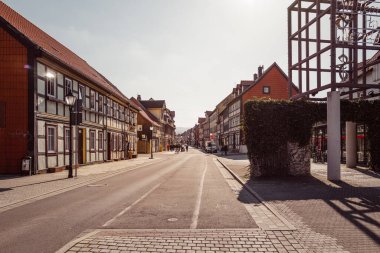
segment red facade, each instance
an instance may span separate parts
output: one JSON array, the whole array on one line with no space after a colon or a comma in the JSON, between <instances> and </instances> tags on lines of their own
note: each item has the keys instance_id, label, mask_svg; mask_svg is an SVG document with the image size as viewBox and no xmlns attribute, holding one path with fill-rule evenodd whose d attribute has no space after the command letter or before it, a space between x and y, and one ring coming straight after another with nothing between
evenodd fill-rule
<instances>
[{"instance_id":1,"label":"red facade","mask_svg":"<svg viewBox=\"0 0 380 253\"><path fill-rule=\"evenodd\" d=\"M21 167L21 159L26 155L28 139L34 135L28 131L28 89L27 48L6 31L0 27L0 100L1 112L0 118L3 122L0 125L0 173L13 174L20 173Z\"/></svg>"},{"instance_id":2,"label":"red facade","mask_svg":"<svg viewBox=\"0 0 380 253\"><path fill-rule=\"evenodd\" d=\"M243 106L248 100L255 98L260 98L283 99L289 99L288 92L288 78L275 62L271 67L268 68L252 87L248 88L248 90L242 94L242 102ZM269 87L269 93L265 94L263 91L264 87ZM297 94L298 90L293 86L292 94Z\"/></svg>"}]
</instances>

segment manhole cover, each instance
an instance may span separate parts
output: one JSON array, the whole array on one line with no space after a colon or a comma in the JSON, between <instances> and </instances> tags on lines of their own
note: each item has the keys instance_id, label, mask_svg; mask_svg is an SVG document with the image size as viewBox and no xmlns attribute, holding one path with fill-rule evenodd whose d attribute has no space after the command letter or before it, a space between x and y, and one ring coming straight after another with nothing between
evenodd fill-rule
<instances>
[{"instance_id":1,"label":"manhole cover","mask_svg":"<svg viewBox=\"0 0 380 253\"><path fill-rule=\"evenodd\" d=\"M169 218L168 221L170 222L174 222L179 220L176 218Z\"/></svg>"}]
</instances>

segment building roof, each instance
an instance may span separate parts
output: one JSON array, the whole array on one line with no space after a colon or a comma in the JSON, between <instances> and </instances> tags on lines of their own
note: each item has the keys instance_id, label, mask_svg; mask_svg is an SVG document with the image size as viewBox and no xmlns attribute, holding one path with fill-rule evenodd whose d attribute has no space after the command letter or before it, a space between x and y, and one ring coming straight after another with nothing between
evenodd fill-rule
<instances>
[{"instance_id":1,"label":"building roof","mask_svg":"<svg viewBox=\"0 0 380 253\"><path fill-rule=\"evenodd\" d=\"M140 115L153 125L155 126L159 126L158 119L145 108L138 100L133 97L130 100L133 105L139 109L139 111Z\"/></svg>"},{"instance_id":2,"label":"building roof","mask_svg":"<svg viewBox=\"0 0 380 253\"><path fill-rule=\"evenodd\" d=\"M0 22L2 22L17 34L31 43L34 47L60 63L82 75L82 76L98 85L116 97L128 101L128 99L113 84L81 58L69 49L56 40L39 28L1 1L0 2Z\"/></svg>"},{"instance_id":3,"label":"building roof","mask_svg":"<svg viewBox=\"0 0 380 253\"><path fill-rule=\"evenodd\" d=\"M144 107L149 108L161 108L165 107L165 100L155 100L151 99L149 100L141 100L139 101Z\"/></svg>"},{"instance_id":4,"label":"building roof","mask_svg":"<svg viewBox=\"0 0 380 253\"><path fill-rule=\"evenodd\" d=\"M261 81L273 68L277 68L281 74L282 74L284 78L288 80L288 77L284 72L278 65L275 61L269 68L264 71L260 77L254 81L253 82L249 88L242 92L239 96L245 93L251 88L253 87ZM297 91L299 90L298 87L293 84L293 89L294 87Z\"/></svg>"},{"instance_id":5,"label":"building roof","mask_svg":"<svg viewBox=\"0 0 380 253\"><path fill-rule=\"evenodd\" d=\"M199 117L198 120L198 124L201 124L205 122L206 120L206 118L203 118Z\"/></svg>"}]
</instances>

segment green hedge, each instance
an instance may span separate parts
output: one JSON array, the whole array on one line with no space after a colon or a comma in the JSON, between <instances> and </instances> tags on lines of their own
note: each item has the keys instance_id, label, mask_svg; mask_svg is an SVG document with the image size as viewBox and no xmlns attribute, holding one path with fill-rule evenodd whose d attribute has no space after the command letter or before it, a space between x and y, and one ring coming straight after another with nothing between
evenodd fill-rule
<instances>
[{"instance_id":1,"label":"green hedge","mask_svg":"<svg viewBox=\"0 0 380 253\"><path fill-rule=\"evenodd\" d=\"M312 127L315 123L326 121L327 113L326 103L317 103L304 101L272 100L252 100L244 104L244 126L245 138L252 169L259 164L263 166L263 160L274 160L267 165L264 165L265 169L269 171L268 175L275 174L286 174L283 172L278 173L278 170L286 170L285 165L277 160L281 159L281 154L288 142L298 143L302 147L310 143L312 131ZM368 138L370 143L371 169L376 171L380 171L380 101L355 101L341 100L341 122L350 121L368 124Z\"/></svg>"}]
</instances>

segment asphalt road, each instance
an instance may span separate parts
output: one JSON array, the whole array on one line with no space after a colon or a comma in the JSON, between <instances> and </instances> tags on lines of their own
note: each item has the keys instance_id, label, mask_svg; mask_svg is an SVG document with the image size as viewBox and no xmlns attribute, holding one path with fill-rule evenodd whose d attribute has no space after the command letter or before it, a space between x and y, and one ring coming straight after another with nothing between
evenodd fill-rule
<instances>
[{"instance_id":1,"label":"asphalt road","mask_svg":"<svg viewBox=\"0 0 380 253\"><path fill-rule=\"evenodd\" d=\"M0 213L0 252L54 252L86 230L100 228L178 229L233 228L257 228L256 224L244 207L238 200L215 165L214 156L204 154L191 148L188 152L175 155L169 155L153 164L131 171L70 191Z\"/></svg>"}]
</instances>

